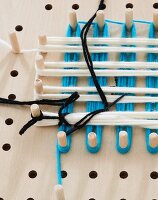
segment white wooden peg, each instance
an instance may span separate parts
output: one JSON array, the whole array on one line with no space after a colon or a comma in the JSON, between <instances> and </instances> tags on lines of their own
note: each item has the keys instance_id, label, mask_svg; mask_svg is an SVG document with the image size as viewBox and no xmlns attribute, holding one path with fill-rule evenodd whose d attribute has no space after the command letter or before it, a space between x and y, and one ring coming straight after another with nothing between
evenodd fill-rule
<instances>
[{"instance_id":1,"label":"white wooden peg","mask_svg":"<svg viewBox=\"0 0 158 200\"><path fill-rule=\"evenodd\" d=\"M43 83L41 79L36 79L34 83L35 90L37 94L42 94L43 92Z\"/></svg>"},{"instance_id":2,"label":"white wooden peg","mask_svg":"<svg viewBox=\"0 0 158 200\"><path fill-rule=\"evenodd\" d=\"M36 104L32 104L31 107L31 113L33 117L39 117L41 113L39 106Z\"/></svg>"},{"instance_id":3,"label":"white wooden peg","mask_svg":"<svg viewBox=\"0 0 158 200\"><path fill-rule=\"evenodd\" d=\"M75 11L70 11L69 14L69 22L72 29L75 30L77 25L77 15Z\"/></svg>"},{"instance_id":4,"label":"white wooden peg","mask_svg":"<svg viewBox=\"0 0 158 200\"><path fill-rule=\"evenodd\" d=\"M66 147L67 145L67 140L66 133L63 131L59 131L57 135L58 143L61 147Z\"/></svg>"},{"instance_id":5,"label":"white wooden peg","mask_svg":"<svg viewBox=\"0 0 158 200\"><path fill-rule=\"evenodd\" d=\"M153 14L153 21L156 32L158 29L158 11L156 10Z\"/></svg>"},{"instance_id":6,"label":"white wooden peg","mask_svg":"<svg viewBox=\"0 0 158 200\"><path fill-rule=\"evenodd\" d=\"M152 132L149 136L149 143L152 148L154 148L158 146L158 134L154 132Z\"/></svg>"},{"instance_id":7,"label":"white wooden peg","mask_svg":"<svg viewBox=\"0 0 158 200\"><path fill-rule=\"evenodd\" d=\"M17 54L21 52L20 46L19 43L16 33L17 32L13 32L9 34L9 37L12 48L12 52L14 53L18 53Z\"/></svg>"},{"instance_id":8,"label":"white wooden peg","mask_svg":"<svg viewBox=\"0 0 158 200\"><path fill-rule=\"evenodd\" d=\"M105 23L104 19L105 21L104 17L105 19L104 15L104 11L100 10L98 10L96 15L96 19L99 27L101 31L103 28Z\"/></svg>"},{"instance_id":9,"label":"white wooden peg","mask_svg":"<svg viewBox=\"0 0 158 200\"><path fill-rule=\"evenodd\" d=\"M36 58L36 65L38 69L44 69L44 59L42 55L37 55Z\"/></svg>"},{"instance_id":10,"label":"white wooden peg","mask_svg":"<svg viewBox=\"0 0 158 200\"><path fill-rule=\"evenodd\" d=\"M120 131L119 136L119 146L122 148L126 148L128 144L128 135L126 131Z\"/></svg>"},{"instance_id":11,"label":"white wooden peg","mask_svg":"<svg viewBox=\"0 0 158 200\"><path fill-rule=\"evenodd\" d=\"M90 147L94 147L93 148L97 146L97 138L95 133L94 132L90 132L88 135L88 140Z\"/></svg>"},{"instance_id":12,"label":"white wooden peg","mask_svg":"<svg viewBox=\"0 0 158 200\"><path fill-rule=\"evenodd\" d=\"M64 190L62 185L56 185L54 188L55 195L55 199L58 200L65 200Z\"/></svg>"},{"instance_id":13,"label":"white wooden peg","mask_svg":"<svg viewBox=\"0 0 158 200\"><path fill-rule=\"evenodd\" d=\"M126 26L128 30L131 30L131 28L133 24L133 10L130 8L128 8L125 13L125 20Z\"/></svg>"},{"instance_id":14,"label":"white wooden peg","mask_svg":"<svg viewBox=\"0 0 158 200\"><path fill-rule=\"evenodd\" d=\"M47 43L47 39L46 35L39 35L38 40L39 38L39 44L42 45L46 45Z\"/></svg>"}]
</instances>

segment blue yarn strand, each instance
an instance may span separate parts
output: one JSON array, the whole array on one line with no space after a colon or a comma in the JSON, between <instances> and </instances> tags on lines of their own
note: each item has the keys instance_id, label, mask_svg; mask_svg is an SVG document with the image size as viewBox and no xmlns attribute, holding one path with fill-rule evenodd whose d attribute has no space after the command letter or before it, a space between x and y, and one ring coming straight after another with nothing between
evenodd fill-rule
<instances>
[{"instance_id":1,"label":"blue yarn strand","mask_svg":"<svg viewBox=\"0 0 158 200\"><path fill-rule=\"evenodd\" d=\"M62 185L61 168L61 155L60 151L58 147L59 147L58 142L56 142L56 158L57 172L57 181L59 185Z\"/></svg>"},{"instance_id":2,"label":"blue yarn strand","mask_svg":"<svg viewBox=\"0 0 158 200\"><path fill-rule=\"evenodd\" d=\"M74 77L63 77L62 80L62 85L63 87L76 86L77 84L77 77L73 76ZM65 53L64 57L64 61L67 62L72 62L77 61L75 62L79 61L80 57L80 54L76 53ZM73 37L71 36L78 37L80 36L80 28L79 23L76 28L76 31L74 32L69 24L67 32L67 35L65 36L69 37ZM71 144L71 136L69 136L71 135L67 136L67 145L66 147L62 147L59 145L58 145L61 152L63 153L67 153L69 151ZM63 113L72 113L73 111L73 104L70 104L68 107L63 110ZM64 125L63 125L58 129L61 131L68 131L69 127L68 127Z\"/></svg>"},{"instance_id":3,"label":"blue yarn strand","mask_svg":"<svg viewBox=\"0 0 158 200\"><path fill-rule=\"evenodd\" d=\"M156 130L149 129L145 129L146 137L146 147L149 152L153 154L158 153L158 147L153 148L150 146L149 137L152 132L154 132L158 133L158 129ZM146 87L149 88L158 88L158 79L157 77L153 77L149 76L150 77L146 77ZM150 102L152 103L146 103L146 111L148 111L152 112L156 110L157 112L158 110L158 103L154 103ZM147 62L158 62L158 54L149 53L147 56ZM154 24L152 23L149 28L149 38L155 38L155 31ZM147 94L147 96L158 96L158 95Z\"/></svg>"},{"instance_id":4,"label":"blue yarn strand","mask_svg":"<svg viewBox=\"0 0 158 200\"><path fill-rule=\"evenodd\" d=\"M95 126L89 125L87 126L86 127L86 144L88 151L92 153L96 153L100 150L101 146L102 138L103 126ZM93 37L98 37L102 36L103 37L107 37L109 36L108 32L108 28L107 24L105 24L102 32L99 31L99 27L98 26L95 22L94 29ZM91 112L99 109L104 108L104 106L102 102L88 102L86 108L87 106L87 112ZM97 146L93 148L92 146L91 148L88 142L88 134L91 132L95 132L97 137ZM95 61L106 61L108 58L108 54L106 53L100 53L102 54L94 53L96 54L92 54L92 60ZM105 77L97 77L98 81L101 86L106 86L107 84L107 78ZM89 86L94 86L94 83L92 77L90 77L89 76L88 81Z\"/></svg>"},{"instance_id":5,"label":"blue yarn strand","mask_svg":"<svg viewBox=\"0 0 158 200\"><path fill-rule=\"evenodd\" d=\"M132 127L130 126L116 126L116 147L119 153L123 154L127 153L130 149L132 144ZM120 87L135 87L136 85L136 77L117 77L117 86ZM132 103L119 103L117 104L116 105L116 110L119 111L134 111L134 104ZM128 143L127 147L123 148L120 147L119 142L119 135L120 131L124 131L123 130L127 132L128 136ZM120 56L120 61L135 61L136 59L136 54L134 53L121 53ZM131 29L131 37L136 37L136 27L134 23ZM122 37L128 37L127 33L127 29L125 23L124 26L122 28Z\"/></svg>"}]
</instances>

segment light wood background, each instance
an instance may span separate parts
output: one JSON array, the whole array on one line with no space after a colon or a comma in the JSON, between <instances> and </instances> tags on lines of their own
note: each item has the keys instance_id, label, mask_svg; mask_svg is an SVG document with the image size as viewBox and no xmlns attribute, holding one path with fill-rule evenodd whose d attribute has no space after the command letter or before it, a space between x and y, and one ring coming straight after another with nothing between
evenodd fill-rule
<instances>
[{"instance_id":1,"label":"light wood background","mask_svg":"<svg viewBox=\"0 0 158 200\"><path fill-rule=\"evenodd\" d=\"M145 145L144 131L138 128L134 130L133 144L130 153L121 156L115 149L115 133L113 127L106 127L104 131L102 149L98 154L94 155L87 152L85 145L85 131L83 130L75 134L72 139L72 146L71 151L67 154L62 155L62 169L67 171L68 175L63 181L66 200L118 200L122 199L131 200L151 200L158 199L158 179L151 179L149 174L153 171L158 171L158 162L157 155L152 155L147 152ZM57 183L56 176L55 145L57 130L55 127L46 128L31 127L23 137L18 134L19 129L30 119L30 111L28 107L24 107L0 105L0 198L4 200L53 200L53 187ZM24 29L18 33L18 35L22 49L36 48L38 35L41 33L45 33L50 36L64 36L68 22L68 12L75 2L80 6L77 12L79 20L88 20L98 6L98 0L4 0L0 0L0 38L9 42L8 37L8 33L14 30L17 25L21 25ZM33 99L33 85L35 74L34 63L35 53L19 55L15 55L11 53L6 49L0 47L0 96L7 98L9 94L15 94L17 100L29 100ZM129 1L123 0L107 0L106 5L105 14L106 18L120 21L124 21L124 15L127 3L133 3L134 17L136 19L152 20L154 10L153 5L157 1L147 0L133 0ZM89 179L89 172L93 170L97 171L98 175L97 179ZM128 178L122 179L118 176L122 170L128 171ZM27 174L34 169L37 173L37 178L31 179ZM139 35L146 35L148 30L142 27L139 31ZM6 125L5 121L8 117L13 119L13 125ZM10 151L4 151L2 147L7 143L11 145ZM18 70L18 76L13 77L9 74L13 70ZM45 4L52 4L52 10L45 10ZM117 31L114 29L113 34Z\"/></svg>"}]
</instances>

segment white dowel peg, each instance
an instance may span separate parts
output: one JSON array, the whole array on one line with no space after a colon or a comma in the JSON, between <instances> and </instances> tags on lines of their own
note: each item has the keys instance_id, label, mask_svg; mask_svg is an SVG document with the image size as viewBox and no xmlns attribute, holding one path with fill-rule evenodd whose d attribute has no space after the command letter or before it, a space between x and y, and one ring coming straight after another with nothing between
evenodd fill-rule
<instances>
[{"instance_id":1,"label":"white dowel peg","mask_svg":"<svg viewBox=\"0 0 158 200\"><path fill-rule=\"evenodd\" d=\"M154 132L152 132L149 136L149 143L152 148L154 148L158 146L158 134Z\"/></svg>"},{"instance_id":2,"label":"white dowel peg","mask_svg":"<svg viewBox=\"0 0 158 200\"><path fill-rule=\"evenodd\" d=\"M65 200L64 190L62 185L56 185L54 188L55 195L55 199L58 200Z\"/></svg>"},{"instance_id":3,"label":"white dowel peg","mask_svg":"<svg viewBox=\"0 0 158 200\"><path fill-rule=\"evenodd\" d=\"M39 38L39 44L42 45L46 45L47 43L47 39L46 35L39 35L38 40Z\"/></svg>"},{"instance_id":4,"label":"white dowel peg","mask_svg":"<svg viewBox=\"0 0 158 200\"><path fill-rule=\"evenodd\" d=\"M61 147L66 147L67 145L67 140L66 133L63 131L59 131L57 135L58 143Z\"/></svg>"},{"instance_id":5,"label":"white dowel peg","mask_svg":"<svg viewBox=\"0 0 158 200\"><path fill-rule=\"evenodd\" d=\"M104 11L100 10L98 12L97 10L96 18L98 25L101 31L102 29L103 28L105 23L104 18L105 18L104 15Z\"/></svg>"},{"instance_id":6,"label":"white dowel peg","mask_svg":"<svg viewBox=\"0 0 158 200\"><path fill-rule=\"evenodd\" d=\"M13 32L9 34L9 37L12 48L12 52L14 53L18 53L17 54L21 52L20 46L19 43L16 33L17 32Z\"/></svg>"},{"instance_id":7,"label":"white dowel peg","mask_svg":"<svg viewBox=\"0 0 158 200\"><path fill-rule=\"evenodd\" d=\"M131 30L131 28L133 24L133 10L130 8L128 8L125 13L125 20L126 26L128 30Z\"/></svg>"},{"instance_id":8,"label":"white dowel peg","mask_svg":"<svg viewBox=\"0 0 158 200\"><path fill-rule=\"evenodd\" d=\"M94 147L93 148L97 146L97 138L95 133L94 132L90 132L88 135L88 140L90 147Z\"/></svg>"},{"instance_id":9,"label":"white dowel peg","mask_svg":"<svg viewBox=\"0 0 158 200\"><path fill-rule=\"evenodd\" d=\"M36 79L34 83L35 90L37 94L42 94L43 92L43 84L42 80L38 79Z\"/></svg>"},{"instance_id":10,"label":"white dowel peg","mask_svg":"<svg viewBox=\"0 0 158 200\"><path fill-rule=\"evenodd\" d=\"M36 65L38 69L44 69L44 60L42 55L37 55L36 58Z\"/></svg>"},{"instance_id":11,"label":"white dowel peg","mask_svg":"<svg viewBox=\"0 0 158 200\"><path fill-rule=\"evenodd\" d=\"M69 22L72 29L75 30L77 25L77 15L75 11L71 11L70 13L69 11Z\"/></svg>"},{"instance_id":12,"label":"white dowel peg","mask_svg":"<svg viewBox=\"0 0 158 200\"><path fill-rule=\"evenodd\" d=\"M32 106L31 104L31 113L33 117L39 117L41 113L39 106L37 104L33 104Z\"/></svg>"},{"instance_id":13,"label":"white dowel peg","mask_svg":"<svg viewBox=\"0 0 158 200\"><path fill-rule=\"evenodd\" d=\"M158 11L155 11L153 14L153 21L156 32L158 29Z\"/></svg>"},{"instance_id":14,"label":"white dowel peg","mask_svg":"<svg viewBox=\"0 0 158 200\"><path fill-rule=\"evenodd\" d=\"M128 135L126 131L120 131L119 134L119 146L122 148L126 148L128 144Z\"/></svg>"}]
</instances>

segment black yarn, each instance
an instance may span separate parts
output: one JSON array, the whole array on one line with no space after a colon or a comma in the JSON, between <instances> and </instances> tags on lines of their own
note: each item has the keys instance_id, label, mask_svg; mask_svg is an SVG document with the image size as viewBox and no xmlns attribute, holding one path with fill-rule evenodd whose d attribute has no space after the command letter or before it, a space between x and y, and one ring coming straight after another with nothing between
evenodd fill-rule
<instances>
[{"instance_id":1,"label":"black yarn","mask_svg":"<svg viewBox=\"0 0 158 200\"><path fill-rule=\"evenodd\" d=\"M28 129L36 123L36 122L41 121L44 119L59 119L59 117L57 116L44 116L41 110L40 114L41 115L37 117L33 117L31 113L31 115L32 119L27 122L22 128L19 132L20 135L23 135L26 131Z\"/></svg>"},{"instance_id":2,"label":"black yarn","mask_svg":"<svg viewBox=\"0 0 158 200\"><path fill-rule=\"evenodd\" d=\"M22 128L19 133L20 135L24 134L26 130L36 123L36 122L41 121L44 119L57 119L59 120L59 124L58 124L59 126L63 124L68 125L66 126L71 126L71 125L65 118L66 113L62 113L63 109L69 105L70 104L77 100L79 97L79 96L78 92L74 92L74 93L69 96L71 97L69 97L65 100L64 101L66 102L62 103L62 105L60 109L59 108L58 116L44 116L41 110L40 112L40 116L34 117L33 117L31 113L31 117L32 119L27 122ZM61 101L63 100L58 100ZM28 103L30 103L29 101Z\"/></svg>"},{"instance_id":3,"label":"black yarn","mask_svg":"<svg viewBox=\"0 0 158 200\"><path fill-rule=\"evenodd\" d=\"M58 116L44 116L42 112L41 110L40 112L40 116L36 117L31 116L32 119L27 122L22 128L19 133L20 135L24 134L25 131L37 122L42 120L45 119L58 119L59 121L59 126L63 125L63 124L69 127L69 130L65 133L68 135L72 134L74 132L79 129L83 128L94 116L102 112L110 111L109 110L109 109L122 99L126 94L124 94L115 100L113 103L109 104L105 95L99 83L98 82L97 77L94 71L93 64L90 53L89 52L87 42L87 35L90 27L92 23L96 16L96 12L85 25L82 30L81 33L81 38L84 57L91 75L93 79L95 86L102 101L104 105L104 109L102 109L96 110L86 115L77 122L75 124L71 124L66 120L65 116L71 113L63 113L63 110L69 105L76 101L79 97L79 96L78 92L75 92L68 97L68 98L57 100L53 100L45 99L34 101L23 101L9 100L4 98L0 98L0 103L6 104L21 105L31 105L33 104L46 105L61 106L58 113ZM104 0L101 0L97 11L99 10L103 10L104 8Z\"/></svg>"},{"instance_id":4,"label":"black yarn","mask_svg":"<svg viewBox=\"0 0 158 200\"><path fill-rule=\"evenodd\" d=\"M40 100L28 101L22 101L12 100L4 98L0 98L0 104L6 104L21 105L30 105L35 104L44 105L48 105L59 106L63 105L63 104L67 99L68 98L56 100L44 99Z\"/></svg>"},{"instance_id":5,"label":"black yarn","mask_svg":"<svg viewBox=\"0 0 158 200\"><path fill-rule=\"evenodd\" d=\"M81 39L83 51L83 54L89 70L96 88L103 103L105 108L107 109L108 107L108 102L106 97L97 79L97 77L94 71L93 64L90 53L89 52L88 46L87 43L87 35L91 25L92 25L92 23L96 17L96 14L98 10L103 10L104 8L104 0L101 0L97 11L95 13L84 26L82 30L81 31Z\"/></svg>"},{"instance_id":6,"label":"black yarn","mask_svg":"<svg viewBox=\"0 0 158 200\"><path fill-rule=\"evenodd\" d=\"M42 112L43 111L40 111L41 115L37 117L33 117L31 114L32 119L26 123L20 131L19 133L20 135L24 134L25 131L37 122L46 119L58 119L59 121L58 125L60 126L64 124L65 125L69 127L69 130L65 132L67 136L82 128L96 115L100 113L108 111L110 108L123 98L126 94L124 94L118 98L106 108L97 110L89 113L82 118L77 122L75 124L71 124L65 119L66 115L71 114L69 113L62 113L63 109L64 109L70 104L76 101L79 97L79 96L78 92L74 92L65 102L61 107L59 110L58 115L59 116L44 116Z\"/></svg>"}]
</instances>

